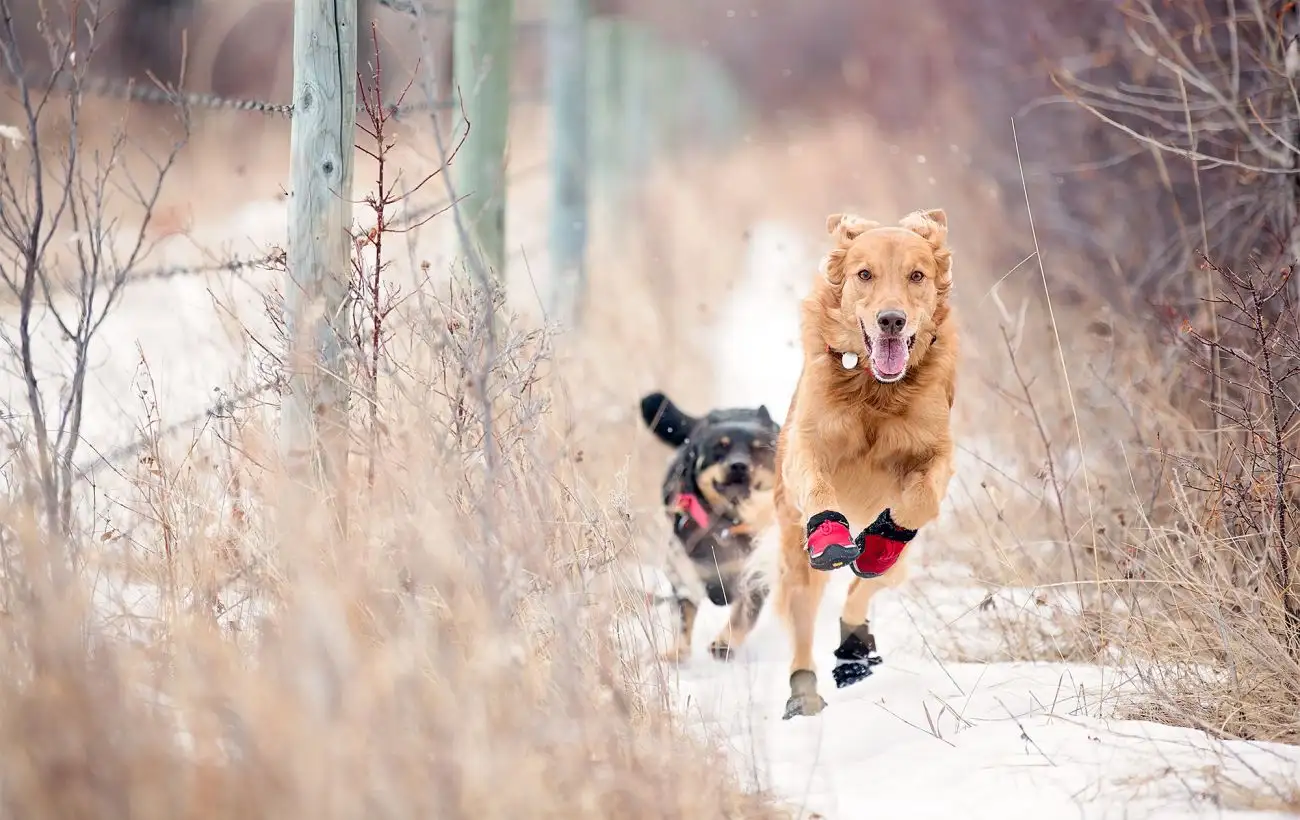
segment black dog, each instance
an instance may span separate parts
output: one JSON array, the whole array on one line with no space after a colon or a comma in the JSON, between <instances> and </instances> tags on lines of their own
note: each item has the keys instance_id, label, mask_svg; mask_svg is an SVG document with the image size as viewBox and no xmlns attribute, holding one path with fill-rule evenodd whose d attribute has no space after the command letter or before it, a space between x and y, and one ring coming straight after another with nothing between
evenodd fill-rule
<instances>
[{"instance_id":1,"label":"black dog","mask_svg":"<svg viewBox=\"0 0 1300 820\"><path fill-rule=\"evenodd\" d=\"M768 589L747 582L746 564L754 549L756 536L775 518L772 497L776 444L779 428L765 407L714 410L700 420L686 414L662 393L655 392L641 399L641 415L652 433L676 450L663 484L663 501L672 524L677 548L667 567L680 617L676 646L664 656L677 661L689 657L694 623L699 603L697 579L714 605L731 607L728 625L709 647L713 657L727 661L748 635L765 602Z\"/></svg>"}]
</instances>

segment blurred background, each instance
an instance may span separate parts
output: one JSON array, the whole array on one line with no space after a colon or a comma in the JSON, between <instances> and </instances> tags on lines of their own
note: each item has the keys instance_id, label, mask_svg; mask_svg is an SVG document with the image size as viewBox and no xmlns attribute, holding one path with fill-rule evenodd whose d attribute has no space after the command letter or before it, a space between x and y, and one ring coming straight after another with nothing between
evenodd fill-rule
<instances>
[{"instance_id":1,"label":"blurred background","mask_svg":"<svg viewBox=\"0 0 1300 820\"><path fill-rule=\"evenodd\" d=\"M1300 348L1294 301L1300 130L1296 4L1267 0L359 0L358 81L395 105L387 180L409 195L388 214L383 281L400 287L383 401L358 401L356 465L379 462L349 543L335 555L338 634L377 636L349 667L317 647L315 609L298 610L302 663L323 673L405 664L406 640L425 646L427 625L385 597L420 566L481 621L466 627L456 606L428 605L434 634L450 637L427 662L465 677L406 752L418 760L429 740L466 733L459 699L500 661L459 651L517 633L545 687L497 722L502 690L474 696L498 735L466 740L530 760L549 754L600 690L657 733L666 755L627 769L664 771L663 800L686 800L681 776L710 782L706 768L680 762L658 693L606 684L663 673L626 663L595 610L591 579L612 564L655 562L669 539L658 490L669 452L645 431L637 407L642 394L661 389L690 412L764 402L781 421L799 370L797 303L817 274L828 214L849 211L887 224L918 208L947 210L963 358L954 420L960 457L943 518L911 551L924 576L905 594L954 593L918 616L926 650L965 660L1134 662L1148 697L1141 715L1251 738L1300 738L1300 596L1295 585ZM262 262L286 243L294 5L290 0L104 0L75 118L34 120L26 131L101 149L126 122L138 170L180 134L173 85L188 95L189 133L143 232L150 250L98 338L83 434L98 471L90 497L117 480L134 488L90 513L103 544L125 539L158 584L173 583L172 522L152 511L174 503L197 543L186 599L226 627L287 588L253 577L271 563L256 512L273 434L241 427L244 447L232 446L239 415L211 403L260 384L274 355L283 271ZM478 236L518 335L479 383L467 364L483 346L466 277L446 176L468 195L457 210ZM59 63L39 3L12 2L5 76L36 83ZM130 477L142 433L173 436L187 466L183 493ZM372 138L358 127L352 217L366 231L376 218L366 199L378 183ZM469 552L473 572L449 569L442 541L495 548ZM621 712L601 728L617 760L628 737ZM21 94L0 98L0 126L23 126ZM488 475L490 430L497 429L509 475ZM85 23L92 6L67 3L58 14L68 30ZM204 643L194 668L238 668ZM590 755L566 756L574 782L585 782ZM536 730L536 744L511 745L521 724ZM506 799L485 774L478 799ZM372 273L365 248L352 262L363 279ZM681 816L745 816L684 806ZM537 793L568 796L538 773ZM321 772L343 771L343 758L318 761ZM1231 665L1233 688L1210 671ZM200 437L209 460L193 467ZM639 605L617 598L619 618ZM400 704L386 726L405 726ZM57 352L43 366L67 370Z\"/></svg>"}]
</instances>

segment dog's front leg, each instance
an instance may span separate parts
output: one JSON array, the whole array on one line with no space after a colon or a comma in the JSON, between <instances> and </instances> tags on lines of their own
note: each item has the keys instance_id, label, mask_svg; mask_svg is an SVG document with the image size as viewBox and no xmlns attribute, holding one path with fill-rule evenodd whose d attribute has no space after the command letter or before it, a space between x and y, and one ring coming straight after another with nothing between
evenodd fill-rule
<instances>
[{"instance_id":1,"label":"dog's front leg","mask_svg":"<svg viewBox=\"0 0 1300 820\"><path fill-rule=\"evenodd\" d=\"M951 472L943 466L936 465L911 473L904 480L901 494L895 507L883 510L874 522L860 533L857 542L861 553L853 565L853 572L860 577L869 579L879 577L890 571L900 559L905 548L921 528L938 517L940 506Z\"/></svg>"},{"instance_id":2,"label":"dog's front leg","mask_svg":"<svg viewBox=\"0 0 1300 820\"><path fill-rule=\"evenodd\" d=\"M741 646L751 631L764 605L767 595L767 589L756 587L731 604L728 623L710 645L709 650L713 657L719 660L731 660L735 651Z\"/></svg>"},{"instance_id":3,"label":"dog's front leg","mask_svg":"<svg viewBox=\"0 0 1300 820\"><path fill-rule=\"evenodd\" d=\"M679 542L674 541L669 547L669 552L663 570L669 581L679 615L677 627L672 646L662 651L660 655L662 660L675 663L688 660L691 654L693 633L701 592L697 574Z\"/></svg>"},{"instance_id":4,"label":"dog's front leg","mask_svg":"<svg viewBox=\"0 0 1300 820\"><path fill-rule=\"evenodd\" d=\"M809 564L814 570L829 571L853 562L862 550L853 539L848 520L839 510L838 498L830 478L830 471L816 443L811 447L792 447L785 477L798 500L800 511L807 517L804 523L804 543Z\"/></svg>"},{"instance_id":5,"label":"dog's front leg","mask_svg":"<svg viewBox=\"0 0 1300 820\"><path fill-rule=\"evenodd\" d=\"M678 629L673 646L662 653L661 657L665 662L678 663L689 659L691 653L693 629L698 611L698 605L688 598L682 597L679 593L676 599L679 614Z\"/></svg>"}]
</instances>

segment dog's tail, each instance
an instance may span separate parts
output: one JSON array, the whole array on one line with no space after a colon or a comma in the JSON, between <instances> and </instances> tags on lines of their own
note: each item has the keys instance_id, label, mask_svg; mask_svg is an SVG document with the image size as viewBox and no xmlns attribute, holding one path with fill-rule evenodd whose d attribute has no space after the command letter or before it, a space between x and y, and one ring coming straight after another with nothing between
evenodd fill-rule
<instances>
[{"instance_id":1,"label":"dog's tail","mask_svg":"<svg viewBox=\"0 0 1300 820\"><path fill-rule=\"evenodd\" d=\"M662 392L653 392L643 397L640 403L641 415L646 425L660 440L673 447L678 447L687 442L690 432L698 420L684 412Z\"/></svg>"}]
</instances>

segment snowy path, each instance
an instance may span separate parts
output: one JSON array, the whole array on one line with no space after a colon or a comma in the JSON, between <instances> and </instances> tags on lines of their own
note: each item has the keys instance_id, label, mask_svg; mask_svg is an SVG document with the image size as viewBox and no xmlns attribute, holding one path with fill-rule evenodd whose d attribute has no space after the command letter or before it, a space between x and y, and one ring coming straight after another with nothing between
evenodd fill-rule
<instances>
[{"instance_id":1,"label":"snowy path","mask_svg":"<svg viewBox=\"0 0 1300 820\"><path fill-rule=\"evenodd\" d=\"M694 727L731 748L740 771L794 805L831 820L877 817L938 818L1083 817L1088 818L1287 817L1291 814L1231 810L1234 794L1251 801L1294 778L1299 755L1295 749L1237 743L1217 745L1198 733L1142 722L1104 719L1115 672L1094 667L1036 663L975 664L938 662L923 644L908 586L878 595L871 616L884 661L866 681L839 691L829 681L831 654L838 640L837 603L847 588L847 577L832 580L817 628L816 651L828 707L818 718L780 719L785 700L788 650L781 624L767 614L732 665L712 660L698 639L696 655L677 670L677 700ZM710 636L725 623L725 612L706 604L698 620L698 636Z\"/></svg>"},{"instance_id":2,"label":"snowy path","mask_svg":"<svg viewBox=\"0 0 1300 820\"><path fill-rule=\"evenodd\" d=\"M726 611L705 603L697 620L694 656L674 671L677 702L694 728L728 745L742 774L808 813L839 820L874 817L949 818L1267 817L1292 815L1251 810L1267 803L1273 784L1295 783L1300 751L1286 747L1239 743L1216 744L1201 734L1150 723L1105 719L1114 705L1118 672L1097 667L1034 663L969 664L941 662L927 642L955 636L973 645L990 638L975 605L985 596L960 567L943 563L941 539L923 537L914 545L932 564L923 568L913 555L912 580L875 598L871 619L884 661L871 678L844 690L834 690L829 671L838 637L838 612L850 578L845 570L831 581L821 609L815 645L826 709L819 717L781 720L787 689L789 646L781 624L768 609L733 663L725 664L708 657L707 643L725 623ZM796 302L816 261L812 248L778 224L757 226L743 304L733 304L717 326L720 382L714 401L732 405L765 402L783 419L799 364Z\"/></svg>"}]
</instances>

